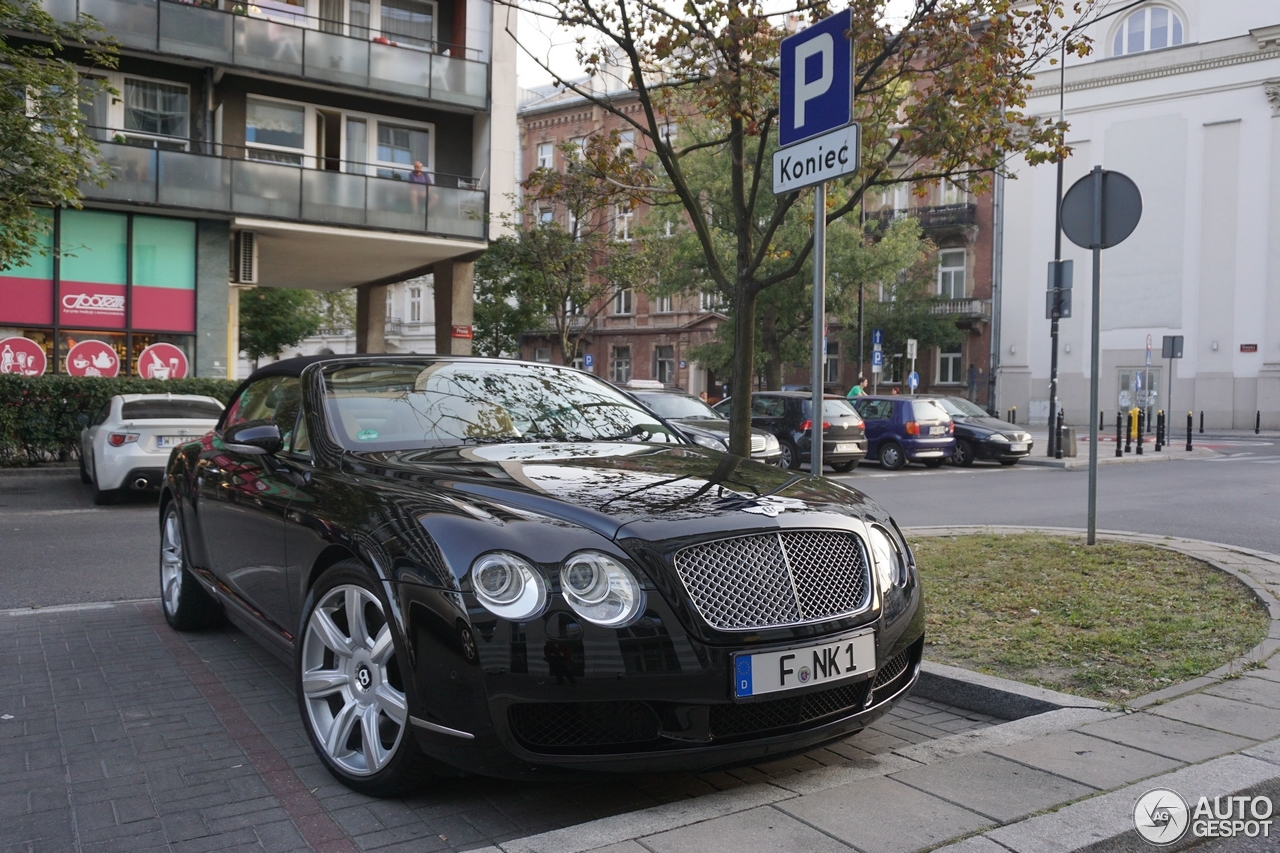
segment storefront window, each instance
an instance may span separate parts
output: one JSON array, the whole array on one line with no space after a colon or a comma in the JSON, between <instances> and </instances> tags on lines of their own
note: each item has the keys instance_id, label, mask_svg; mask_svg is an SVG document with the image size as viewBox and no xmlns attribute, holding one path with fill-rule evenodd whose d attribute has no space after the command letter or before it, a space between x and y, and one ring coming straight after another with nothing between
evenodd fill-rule
<instances>
[{"instance_id":1,"label":"storefront window","mask_svg":"<svg viewBox=\"0 0 1280 853\"><path fill-rule=\"evenodd\" d=\"M60 323L64 325L124 329L126 316L127 246L128 218L126 214L94 211L64 210L61 214L61 242L60 277L58 298Z\"/></svg>"},{"instance_id":2,"label":"storefront window","mask_svg":"<svg viewBox=\"0 0 1280 853\"><path fill-rule=\"evenodd\" d=\"M125 375L123 369L126 353L126 334L110 332L65 330L59 335L56 360L60 373L82 376L110 376ZM99 343L106 346L90 349L76 347L80 344L89 344L90 342ZM110 350L114 357L105 357L102 350ZM69 363L67 356L76 350Z\"/></svg>"},{"instance_id":3,"label":"storefront window","mask_svg":"<svg viewBox=\"0 0 1280 853\"><path fill-rule=\"evenodd\" d=\"M194 338L190 336L135 332L132 336L132 350L129 357L129 375L147 378L184 378L193 375L190 368L194 355ZM148 349L158 344L169 344L182 352L180 356L163 347L154 347L149 353ZM144 351L148 353L143 364L139 363Z\"/></svg>"},{"instance_id":4,"label":"storefront window","mask_svg":"<svg viewBox=\"0 0 1280 853\"><path fill-rule=\"evenodd\" d=\"M37 375L52 372L54 352L54 337L51 330L4 326L0 327L0 374ZM44 357L43 362L33 347L43 352Z\"/></svg>"},{"instance_id":5,"label":"storefront window","mask_svg":"<svg viewBox=\"0 0 1280 853\"><path fill-rule=\"evenodd\" d=\"M131 319L133 328L189 332L195 332L195 261L196 243L195 222L188 220L141 216L134 216L132 244L133 273Z\"/></svg>"},{"instance_id":6,"label":"storefront window","mask_svg":"<svg viewBox=\"0 0 1280 853\"><path fill-rule=\"evenodd\" d=\"M53 321L53 236L52 211L40 210L37 215L43 220L44 230L39 236L36 248L29 254L26 260L0 271L0 323L19 324L51 325Z\"/></svg>"}]
</instances>

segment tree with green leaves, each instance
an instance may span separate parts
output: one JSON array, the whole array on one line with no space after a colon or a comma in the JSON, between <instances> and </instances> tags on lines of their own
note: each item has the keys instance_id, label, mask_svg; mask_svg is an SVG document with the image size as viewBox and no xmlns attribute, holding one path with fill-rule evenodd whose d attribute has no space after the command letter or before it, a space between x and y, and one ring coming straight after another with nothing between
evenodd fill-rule
<instances>
[{"instance_id":1,"label":"tree with green leaves","mask_svg":"<svg viewBox=\"0 0 1280 853\"><path fill-rule=\"evenodd\" d=\"M94 70L117 66L113 45L100 41L85 50L78 61L66 57L67 45L85 44L101 33L101 28L86 17L72 23L59 23L34 0L0 0L0 270L19 262L37 249L52 220L40 213L41 207L79 206L81 181L103 184L110 174L97 157L98 149L91 134L85 132L80 103L110 89Z\"/></svg>"},{"instance_id":2,"label":"tree with green leaves","mask_svg":"<svg viewBox=\"0 0 1280 853\"><path fill-rule=\"evenodd\" d=\"M538 168L525 180L524 226L515 226L512 233L495 240L475 265L477 351L496 354L517 352L520 333L535 328L545 329L556 342L562 364L571 364L579 356L584 338L617 290L640 286L648 279L641 244L615 232L617 210L634 210L646 192L652 176L637 160L631 148L621 147L617 131L590 137L581 148L572 142L563 146L565 170Z\"/></svg>"},{"instance_id":3,"label":"tree with green leaves","mask_svg":"<svg viewBox=\"0 0 1280 853\"><path fill-rule=\"evenodd\" d=\"M323 316L318 310L314 292L306 290L266 287L241 290L239 302L240 320L240 349L255 366L262 357L277 358L282 350L315 333L322 326Z\"/></svg>"},{"instance_id":4,"label":"tree with green leaves","mask_svg":"<svg viewBox=\"0 0 1280 853\"><path fill-rule=\"evenodd\" d=\"M802 2L788 9L758 0L689 0L675 5L643 0L497 0L577 35L579 62L593 78L613 74L613 84L598 88L556 73L544 51L525 52L560 84L646 137L657 179L649 195L656 201L679 205L701 251L706 287L721 294L733 321L731 394L748 396L754 377L759 299L772 287L798 287L813 248L813 194L809 189L774 197L770 189L771 156L776 147L778 54L788 14L819 21L838 8L829 2ZM1089 49L1077 26L1064 23L1065 12L1093 6L1088 0L916 0L908 4L879 0L851 0L855 115L862 127L862 168L857 174L830 184L824 222L835 223L858 208L866 194L899 182L965 181L974 192L985 191L992 175L1014 156L1038 163L1063 154L1058 124L1021 113L1036 66L1063 50L1084 54ZM712 192L694 182L691 163L706 156L724 158L728 175L721 192ZM749 455L750 425L747 407L735 407L730 429L733 452ZM628 109L604 93L620 84L633 90L639 110ZM685 120L695 115L707 132L691 137L683 132ZM784 235L801 233L810 222L807 238L783 245Z\"/></svg>"}]
</instances>

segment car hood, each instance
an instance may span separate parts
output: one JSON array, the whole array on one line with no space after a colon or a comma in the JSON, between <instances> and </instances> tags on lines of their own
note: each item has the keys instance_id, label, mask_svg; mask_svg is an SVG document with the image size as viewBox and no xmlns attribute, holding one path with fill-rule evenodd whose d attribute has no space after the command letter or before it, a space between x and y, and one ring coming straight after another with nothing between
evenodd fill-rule
<instances>
[{"instance_id":1,"label":"car hood","mask_svg":"<svg viewBox=\"0 0 1280 853\"><path fill-rule=\"evenodd\" d=\"M1015 425L993 417L967 417L965 418L955 418L956 423L965 425L986 431L1004 433L1020 433L1026 431Z\"/></svg>"},{"instance_id":2,"label":"car hood","mask_svg":"<svg viewBox=\"0 0 1280 853\"><path fill-rule=\"evenodd\" d=\"M350 452L345 467L356 474L384 479L391 489L417 485L473 506L477 511L518 510L583 526L614 540L622 535L659 539L749 529L806 526L844 526L837 519L884 515L864 494L829 480L812 478L697 446L659 446L634 443L487 444L435 451Z\"/></svg>"}]
</instances>

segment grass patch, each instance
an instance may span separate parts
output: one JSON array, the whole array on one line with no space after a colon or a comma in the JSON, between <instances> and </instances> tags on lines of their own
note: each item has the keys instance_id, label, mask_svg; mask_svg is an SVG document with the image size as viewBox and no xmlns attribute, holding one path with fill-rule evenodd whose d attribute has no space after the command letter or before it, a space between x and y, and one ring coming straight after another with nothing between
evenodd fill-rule
<instances>
[{"instance_id":1,"label":"grass patch","mask_svg":"<svg viewBox=\"0 0 1280 853\"><path fill-rule=\"evenodd\" d=\"M1185 555L1141 544L1107 543L1088 548L1080 538L1027 534L920 538L914 542L926 595L928 659L1079 695L1119 702L1204 674L1236 658L1261 641L1268 631L1268 613L1241 582Z\"/></svg>"}]
</instances>

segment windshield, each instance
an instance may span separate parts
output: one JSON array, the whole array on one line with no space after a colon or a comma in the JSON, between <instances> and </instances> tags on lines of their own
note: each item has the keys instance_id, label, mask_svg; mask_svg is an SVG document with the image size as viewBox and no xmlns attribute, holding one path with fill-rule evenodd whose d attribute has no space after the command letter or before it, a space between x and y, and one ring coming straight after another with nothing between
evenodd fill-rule
<instances>
[{"instance_id":1,"label":"windshield","mask_svg":"<svg viewBox=\"0 0 1280 853\"><path fill-rule=\"evenodd\" d=\"M822 410L824 418L858 417L858 413L851 403L846 400L837 398L827 398L823 400ZM808 418L812 408L811 400L805 400L802 405L804 417Z\"/></svg>"},{"instance_id":2,"label":"windshield","mask_svg":"<svg viewBox=\"0 0 1280 853\"><path fill-rule=\"evenodd\" d=\"M640 393L635 395L639 400L662 417L675 420L690 419L723 419L722 415L700 400L694 397L680 394L664 393L644 394Z\"/></svg>"},{"instance_id":3,"label":"windshield","mask_svg":"<svg viewBox=\"0 0 1280 853\"><path fill-rule=\"evenodd\" d=\"M936 401L916 400L911 401L915 421L949 421L950 417L946 412Z\"/></svg>"},{"instance_id":4,"label":"windshield","mask_svg":"<svg viewBox=\"0 0 1280 853\"><path fill-rule=\"evenodd\" d=\"M961 417L987 417L988 413L977 405L962 398L945 397L932 401L944 409L949 415Z\"/></svg>"},{"instance_id":5,"label":"windshield","mask_svg":"<svg viewBox=\"0 0 1280 853\"><path fill-rule=\"evenodd\" d=\"M334 436L349 450L395 450L538 441L619 441L678 443L682 440L654 420L652 415L609 385L586 374L550 366L467 362L440 362L428 364L383 364L332 368L325 373L326 413Z\"/></svg>"},{"instance_id":6,"label":"windshield","mask_svg":"<svg viewBox=\"0 0 1280 853\"><path fill-rule=\"evenodd\" d=\"M223 407L216 402L201 400L141 400L122 403L121 418L125 420L180 419L217 420L222 415Z\"/></svg>"}]
</instances>

